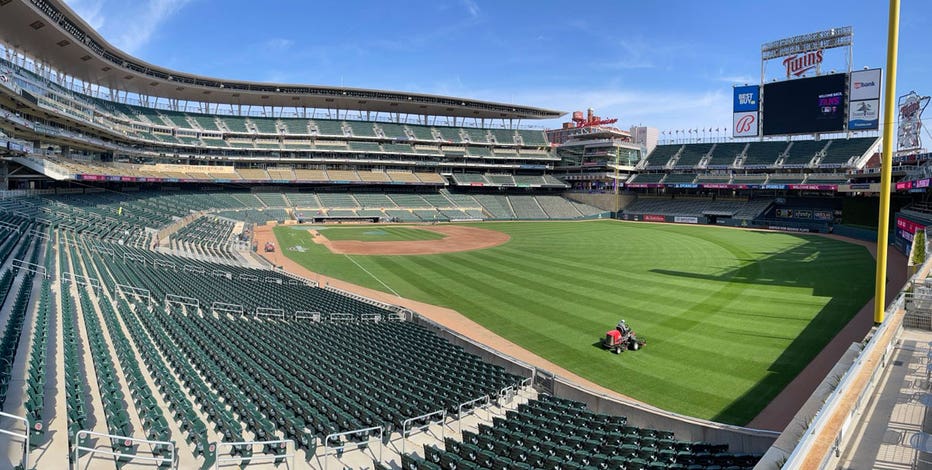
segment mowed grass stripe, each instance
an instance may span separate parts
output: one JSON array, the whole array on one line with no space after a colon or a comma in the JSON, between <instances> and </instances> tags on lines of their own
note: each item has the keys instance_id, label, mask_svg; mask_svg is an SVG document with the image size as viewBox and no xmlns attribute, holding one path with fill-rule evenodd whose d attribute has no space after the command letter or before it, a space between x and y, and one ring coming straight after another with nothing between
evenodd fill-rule
<instances>
[{"instance_id":1,"label":"mowed grass stripe","mask_svg":"<svg viewBox=\"0 0 932 470\"><path fill-rule=\"evenodd\" d=\"M456 309L504 337L588 379L670 411L744 425L794 377L866 301L872 292L873 262L865 248L819 237L690 226L641 224L602 221L582 223L484 223L477 226L510 234L510 242L487 250L438 255L354 257L356 261L403 296ZM328 274L374 288L381 288L368 274L325 251L313 249L305 253L285 253ZM598 339L623 316L649 342L645 350L616 356L599 348Z\"/></svg>"},{"instance_id":2,"label":"mowed grass stripe","mask_svg":"<svg viewBox=\"0 0 932 470\"><path fill-rule=\"evenodd\" d=\"M415 227L399 226L384 227L376 226L360 226L356 227L328 227L320 231L329 240L337 241L348 240L369 242L376 241L407 241L430 240L437 240L445 238L445 235Z\"/></svg>"}]
</instances>

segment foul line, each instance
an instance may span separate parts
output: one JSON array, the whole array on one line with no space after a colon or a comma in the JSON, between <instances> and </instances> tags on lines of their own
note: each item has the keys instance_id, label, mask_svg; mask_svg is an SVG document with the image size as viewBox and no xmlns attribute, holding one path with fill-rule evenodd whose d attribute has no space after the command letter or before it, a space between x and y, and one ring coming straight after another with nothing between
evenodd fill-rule
<instances>
[{"instance_id":1,"label":"foul line","mask_svg":"<svg viewBox=\"0 0 932 470\"><path fill-rule=\"evenodd\" d=\"M361 265L347 254L343 255L352 262L363 271L368 274L379 283L387 289L393 294L397 297L400 297L400 295L376 276Z\"/></svg>"}]
</instances>

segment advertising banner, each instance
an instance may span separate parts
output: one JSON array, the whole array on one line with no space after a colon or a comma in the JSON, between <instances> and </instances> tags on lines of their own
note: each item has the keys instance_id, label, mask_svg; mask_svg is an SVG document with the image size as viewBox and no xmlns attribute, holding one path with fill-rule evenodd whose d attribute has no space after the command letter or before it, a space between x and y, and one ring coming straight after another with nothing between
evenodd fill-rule
<instances>
[{"instance_id":1,"label":"advertising banner","mask_svg":"<svg viewBox=\"0 0 932 470\"><path fill-rule=\"evenodd\" d=\"M665 216L661 215L647 214L642 216L644 221L657 222L665 222Z\"/></svg>"},{"instance_id":2,"label":"advertising banner","mask_svg":"<svg viewBox=\"0 0 932 470\"><path fill-rule=\"evenodd\" d=\"M854 101L875 99L880 100L881 76L881 69L874 69L855 71L851 73L850 78L849 100Z\"/></svg>"},{"instance_id":3,"label":"advertising banner","mask_svg":"<svg viewBox=\"0 0 932 470\"><path fill-rule=\"evenodd\" d=\"M848 130L875 130L879 128L879 109L880 99L868 99L870 100L851 101L849 104L848 121Z\"/></svg>"},{"instance_id":4,"label":"advertising banner","mask_svg":"<svg viewBox=\"0 0 932 470\"><path fill-rule=\"evenodd\" d=\"M674 222L679 223L697 224L699 222L698 217L690 216L675 216L674 218Z\"/></svg>"},{"instance_id":5,"label":"advertising banner","mask_svg":"<svg viewBox=\"0 0 932 470\"><path fill-rule=\"evenodd\" d=\"M917 231L924 230L925 226L904 218L898 217L897 220L897 235L902 238L910 242L912 242L914 235Z\"/></svg>"},{"instance_id":6,"label":"advertising banner","mask_svg":"<svg viewBox=\"0 0 932 470\"><path fill-rule=\"evenodd\" d=\"M757 111L752 111L748 112L737 112L733 114L733 124L732 133L733 137L755 137L759 135L759 119Z\"/></svg>"},{"instance_id":7,"label":"advertising banner","mask_svg":"<svg viewBox=\"0 0 932 470\"><path fill-rule=\"evenodd\" d=\"M751 85L749 86L744 86L734 87L734 99L733 112L736 113L759 110L760 94L760 85Z\"/></svg>"}]
</instances>

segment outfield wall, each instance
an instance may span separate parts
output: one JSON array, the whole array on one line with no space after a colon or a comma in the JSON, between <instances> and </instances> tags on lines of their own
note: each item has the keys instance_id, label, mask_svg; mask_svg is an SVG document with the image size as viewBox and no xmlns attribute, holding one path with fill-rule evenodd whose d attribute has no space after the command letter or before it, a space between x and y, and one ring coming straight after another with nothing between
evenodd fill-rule
<instances>
[{"instance_id":1,"label":"outfield wall","mask_svg":"<svg viewBox=\"0 0 932 470\"><path fill-rule=\"evenodd\" d=\"M510 373L530 378L538 391L586 403L589 408L600 413L626 416L632 425L675 432L675 438L680 440L710 442L718 444L729 444L729 452L763 454L773 445L780 432L753 429L723 424L668 412L634 400L624 400L593 391L490 348L419 315L415 315L413 321L486 361L500 366Z\"/></svg>"}]
</instances>

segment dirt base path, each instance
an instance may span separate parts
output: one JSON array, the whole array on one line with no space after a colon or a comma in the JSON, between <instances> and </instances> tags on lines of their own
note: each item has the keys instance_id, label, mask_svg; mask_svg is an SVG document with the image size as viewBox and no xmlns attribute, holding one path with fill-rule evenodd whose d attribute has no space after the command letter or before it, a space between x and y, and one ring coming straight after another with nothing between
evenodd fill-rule
<instances>
[{"instance_id":1,"label":"dirt base path","mask_svg":"<svg viewBox=\"0 0 932 470\"><path fill-rule=\"evenodd\" d=\"M432 320L475 341L536 367L547 370L593 391L628 401L644 403L583 378L538 356L503 338L454 310L407 299L314 273L283 255L280 250L274 253L259 253L274 264L288 271L316 281L321 285L329 285L384 302L407 307ZM750 428L778 431L782 431L851 344L862 340L873 325L873 300L870 300L856 315L785 389L746 426ZM906 256L891 248L888 253L886 304L893 300L906 281ZM263 246L266 241L277 243L270 225L255 228L255 236L259 246ZM864 246L876 257L876 244L832 235L821 235L835 239Z\"/></svg>"},{"instance_id":2,"label":"dirt base path","mask_svg":"<svg viewBox=\"0 0 932 470\"><path fill-rule=\"evenodd\" d=\"M474 227L447 225L437 226L418 226L417 229L433 232L445 235L443 239L431 240L399 241L374 241L370 242L353 240L330 240L326 238L325 234L313 229L309 230L314 238L314 242L324 245L332 252L336 254L361 255L416 255L458 252L490 248L503 244L510 240L510 236L502 232Z\"/></svg>"}]
</instances>

